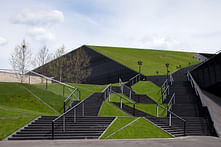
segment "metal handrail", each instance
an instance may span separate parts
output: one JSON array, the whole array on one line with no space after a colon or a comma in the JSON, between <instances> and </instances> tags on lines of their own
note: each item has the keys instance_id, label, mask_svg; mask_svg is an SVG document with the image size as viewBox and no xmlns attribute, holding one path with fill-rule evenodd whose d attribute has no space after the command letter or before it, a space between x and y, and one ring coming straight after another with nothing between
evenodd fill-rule
<instances>
[{"instance_id":1,"label":"metal handrail","mask_svg":"<svg viewBox=\"0 0 221 147\"><path fill-rule=\"evenodd\" d=\"M167 110L170 104L172 104L170 108L168 109L171 110L172 109L172 105L175 104L175 94L174 92L170 100L167 105Z\"/></svg>"},{"instance_id":2,"label":"metal handrail","mask_svg":"<svg viewBox=\"0 0 221 147\"><path fill-rule=\"evenodd\" d=\"M140 81L140 77L141 75L140 74L135 75L134 77L132 77L131 79L129 79L129 81L127 83L131 83L130 86ZM136 79L136 81L135 82L133 82L134 79ZM138 80L137 77L139 77ZM132 82L132 83L131 82Z\"/></svg>"},{"instance_id":3,"label":"metal handrail","mask_svg":"<svg viewBox=\"0 0 221 147\"><path fill-rule=\"evenodd\" d=\"M121 89L122 95L124 92L124 87L128 88L130 92L129 93L129 97L131 100L132 91L133 91L131 87L130 87L125 84L121 85L122 88Z\"/></svg>"},{"instance_id":4,"label":"metal handrail","mask_svg":"<svg viewBox=\"0 0 221 147\"><path fill-rule=\"evenodd\" d=\"M172 74L170 74L170 84L172 85L174 81Z\"/></svg>"},{"instance_id":5,"label":"metal handrail","mask_svg":"<svg viewBox=\"0 0 221 147\"><path fill-rule=\"evenodd\" d=\"M74 103L74 97L72 101L72 98L73 94L76 93L74 96L76 97L76 100L80 100L79 99L78 91L79 93L78 88L76 88L64 101L64 114L66 110L66 104L67 100L71 99L70 106L71 108L73 101Z\"/></svg>"},{"instance_id":6,"label":"metal handrail","mask_svg":"<svg viewBox=\"0 0 221 147\"><path fill-rule=\"evenodd\" d=\"M120 97L120 106L121 110L123 107L123 103L122 98L127 101L131 104L133 105L133 114L135 117L135 105L136 103L130 101L117 93L112 90L111 93L112 93Z\"/></svg>"},{"instance_id":7,"label":"metal handrail","mask_svg":"<svg viewBox=\"0 0 221 147\"><path fill-rule=\"evenodd\" d=\"M133 102L132 102L124 97L113 91L111 92L118 96L122 98L132 104L137 104Z\"/></svg>"},{"instance_id":8,"label":"metal handrail","mask_svg":"<svg viewBox=\"0 0 221 147\"><path fill-rule=\"evenodd\" d=\"M59 116L53 120L52 120L51 124L52 122L52 139L54 139L54 125L56 121L63 117L63 131L65 131L65 115L69 113L71 111L77 108L80 104L84 104L84 101L87 99L84 99L84 100L80 102L74 106L64 113ZM76 117L78 116L74 116L78 114L77 113L75 114L74 112L73 119L74 117L74 122L76 122ZM82 114L84 117L84 106L83 105L82 109L83 107L82 112L83 110Z\"/></svg>"}]
</instances>

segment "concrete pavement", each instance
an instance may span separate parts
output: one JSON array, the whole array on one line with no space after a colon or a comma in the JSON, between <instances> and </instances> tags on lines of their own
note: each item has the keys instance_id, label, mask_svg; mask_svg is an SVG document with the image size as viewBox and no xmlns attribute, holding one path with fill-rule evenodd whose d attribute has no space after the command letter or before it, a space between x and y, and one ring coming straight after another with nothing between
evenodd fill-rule
<instances>
[{"instance_id":1,"label":"concrete pavement","mask_svg":"<svg viewBox=\"0 0 221 147\"><path fill-rule=\"evenodd\" d=\"M181 138L167 139L145 139L117 140L55 140L51 140L23 141L0 141L0 147L52 147L125 147L123 146L130 147L181 147L220 147L221 145L221 138L211 137L179 137Z\"/></svg>"}]
</instances>

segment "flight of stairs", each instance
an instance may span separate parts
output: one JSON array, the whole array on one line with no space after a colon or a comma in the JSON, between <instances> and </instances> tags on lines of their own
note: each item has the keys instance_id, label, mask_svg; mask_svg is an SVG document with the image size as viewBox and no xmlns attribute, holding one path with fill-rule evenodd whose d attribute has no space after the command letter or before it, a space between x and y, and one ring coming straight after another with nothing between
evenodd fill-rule
<instances>
[{"instance_id":1,"label":"flight of stairs","mask_svg":"<svg viewBox=\"0 0 221 147\"><path fill-rule=\"evenodd\" d=\"M170 86L170 95L167 97L170 98L174 92L175 94L175 104L171 107L173 108L172 110L173 112L187 121L186 128L186 135L191 136L204 136L211 135L208 124L208 122L207 118L202 110L202 108L199 97L196 96L195 92L192 88L190 84L187 80L186 74L188 70L190 70L194 67L189 67L181 69L173 74L174 82L172 86ZM164 103L168 103L169 99L165 99Z\"/></svg>"},{"instance_id":2,"label":"flight of stairs","mask_svg":"<svg viewBox=\"0 0 221 147\"><path fill-rule=\"evenodd\" d=\"M55 122L54 131L54 137L53 139L98 139L105 130L111 123L115 118L116 117L99 117L97 116L98 114L103 101L103 93L94 93L85 100L84 102L80 103L78 107L76 107L76 113L78 117L75 119L73 118L74 112L73 110L67 113L68 114L64 117ZM8 140L35 140L48 139L52 139L52 121L58 116L41 116L32 122L22 129L18 131L9 137ZM66 125L64 131L63 123L64 119ZM84 108L84 115L81 113L83 112L82 108ZM73 104L77 104L80 102L76 102Z\"/></svg>"}]
</instances>

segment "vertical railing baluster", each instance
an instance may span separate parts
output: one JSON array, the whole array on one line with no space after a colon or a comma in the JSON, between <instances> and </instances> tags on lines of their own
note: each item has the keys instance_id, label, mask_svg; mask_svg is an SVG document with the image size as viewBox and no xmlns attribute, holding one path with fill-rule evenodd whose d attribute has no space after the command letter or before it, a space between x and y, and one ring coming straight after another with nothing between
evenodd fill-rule
<instances>
[{"instance_id":1,"label":"vertical railing baluster","mask_svg":"<svg viewBox=\"0 0 221 147\"><path fill-rule=\"evenodd\" d=\"M74 107L74 115L73 120L74 118L74 124L76 121L76 109Z\"/></svg>"},{"instance_id":2,"label":"vertical railing baluster","mask_svg":"<svg viewBox=\"0 0 221 147\"><path fill-rule=\"evenodd\" d=\"M120 107L122 110L122 97L120 97Z\"/></svg>"},{"instance_id":3,"label":"vertical railing baluster","mask_svg":"<svg viewBox=\"0 0 221 147\"><path fill-rule=\"evenodd\" d=\"M63 130L65 133L65 124L66 126L65 121L65 114L63 117Z\"/></svg>"},{"instance_id":4,"label":"vertical railing baluster","mask_svg":"<svg viewBox=\"0 0 221 147\"><path fill-rule=\"evenodd\" d=\"M82 115L84 118L84 102L82 102Z\"/></svg>"},{"instance_id":5,"label":"vertical railing baluster","mask_svg":"<svg viewBox=\"0 0 221 147\"><path fill-rule=\"evenodd\" d=\"M169 126L173 125L172 124L172 121L171 112L169 114Z\"/></svg>"},{"instance_id":6,"label":"vertical railing baluster","mask_svg":"<svg viewBox=\"0 0 221 147\"><path fill-rule=\"evenodd\" d=\"M54 121L52 121L52 139L54 139Z\"/></svg>"},{"instance_id":7,"label":"vertical railing baluster","mask_svg":"<svg viewBox=\"0 0 221 147\"><path fill-rule=\"evenodd\" d=\"M158 107L159 107L157 103L157 112L156 110L157 114L157 118L158 116Z\"/></svg>"},{"instance_id":8,"label":"vertical railing baluster","mask_svg":"<svg viewBox=\"0 0 221 147\"><path fill-rule=\"evenodd\" d=\"M64 92L65 86L63 84L63 95L64 97Z\"/></svg>"}]
</instances>

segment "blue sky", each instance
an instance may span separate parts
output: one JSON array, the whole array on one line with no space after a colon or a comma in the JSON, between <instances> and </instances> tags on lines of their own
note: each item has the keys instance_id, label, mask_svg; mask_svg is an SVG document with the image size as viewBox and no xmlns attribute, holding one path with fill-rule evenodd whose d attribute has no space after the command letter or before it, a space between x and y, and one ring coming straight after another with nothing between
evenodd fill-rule
<instances>
[{"instance_id":1,"label":"blue sky","mask_svg":"<svg viewBox=\"0 0 221 147\"><path fill-rule=\"evenodd\" d=\"M70 51L84 44L114 46L161 49L187 51L204 52L214 53L220 49L221 43L221 1L217 0L187 0L183 1L177 0L92 0L0 0L0 48L1 52L0 57L0 68L11 68L9 64L8 59L15 47L25 39L32 50L34 56L42 46L46 45L52 52L64 44L66 51Z\"/></svg>"}]
</instances>

